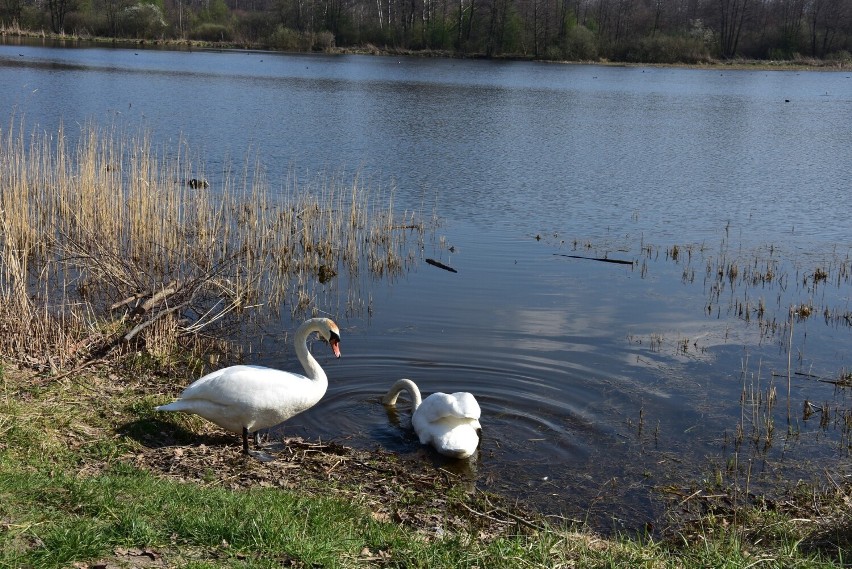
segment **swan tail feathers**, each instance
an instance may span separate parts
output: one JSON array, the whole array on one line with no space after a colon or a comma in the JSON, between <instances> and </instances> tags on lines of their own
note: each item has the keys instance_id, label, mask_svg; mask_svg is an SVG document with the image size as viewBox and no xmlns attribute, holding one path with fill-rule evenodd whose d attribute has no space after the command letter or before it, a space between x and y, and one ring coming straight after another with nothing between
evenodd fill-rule
<instances>
[{"instance_id":1,"label":"swan tail feathers","mask_svg":"<svg viewBox=\"0 0 852 569\"><path fill-rule=\"evenodd\" d=\"M466 458L474 454L480 442L480 434L473 424L466 423L456 424L451 421L445 422L432 424L428 430L418 433L422 444L431 444L440 454L456 458Z\"/></svg>"},{"instance_id":2,"label":"swan tail feathers","mask_svg":"<svg viewBox=\"0 0 852 569\"><path fill-rule=\"evenodd\" d=\"M185 403L187 402L180 400L178 400L171 403L155 407L153 410L163 412L176 412L189 410L189 406Z\"/></svg>"},{"instance_id":3,"label":"swan tail feathers","mask_svg":"<svg viewBox=\"0 0 852 569\"><path fill-rule=\"evenodd\" d=\"M479 406L474 397L469 393L459 393L449 394L438 392L427 397L420 409L420 413L427 421L432 422L439 421L445 419L457 419L473 421L478 420L482 414Z\"/></svg>"},{"instance_id":4,"label":"swan tail feathers","mask_svg":"<svg viewBox=\"0 0 852 569\"><path fill-rule=\"evenodd\" d=\"M471 393L465 392L460 392L451 394L453 401L451 407L454 413L457 417L478 420L481 415L481 410L479 405L475 398Z\"/></svg>"}]
</instances>

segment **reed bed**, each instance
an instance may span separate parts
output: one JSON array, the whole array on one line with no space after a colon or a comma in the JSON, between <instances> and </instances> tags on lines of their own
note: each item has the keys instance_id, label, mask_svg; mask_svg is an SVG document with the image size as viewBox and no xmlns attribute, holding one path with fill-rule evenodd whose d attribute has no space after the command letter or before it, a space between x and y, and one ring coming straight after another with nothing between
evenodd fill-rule
<instances>
[{"instance_id":1,"label":"reed bed","mask_svg":"<svg viewBox=\"0 0 852 569\"><path fill-rule=\"evenodd\" d=\"M394 213L392 192L370 189L360 179L318 175L307 181L292 172L277 190L270 187L260 164L247 161L239 175L228 169L217 183L208 184L184 140L171 147L155 148L149 133L85 125L73 144L63 127L54 133L26 133L23 125L13 122L5 132L0 130L0 325L0 348L5 356L30 364L60 370L111 354L146 349L166 354L181 341L222 335L247 322L249 314L275 314L286 305L294 315L328 310L318 299L318 290L333 287L341 272L356 277L363 274L379 277L400 274L412 259L425 227L414 212Z\"/></svg>"},{"instance_id":2,"label":"reed bed","mask_svg":"<svg viewBox=\"0 0 852 569\"><path fill-rule=\"evenodd\" d=\"M821 315L826 325L839 328L852 326L852 311L849 307L847 291L852 284L852 257L848 251L839 250L823 253L813 266L807 266L785 257L777 247L771 245L752 250L733 246L725 237L715 252L705 244L674 245L665 249L665 260L682 266L681 280L685 284L694 284L697 275L703 274L703 284L707 295L705 310L709 316L733 316L747 323L756 321L763 338L786 338L793 321L801 322ZM647 272L647 260L659 260L661 248L643 243L638 261L644 278ZM792 313L795 318L791 320L787 313Z\"/></svg>"}]
</instances>

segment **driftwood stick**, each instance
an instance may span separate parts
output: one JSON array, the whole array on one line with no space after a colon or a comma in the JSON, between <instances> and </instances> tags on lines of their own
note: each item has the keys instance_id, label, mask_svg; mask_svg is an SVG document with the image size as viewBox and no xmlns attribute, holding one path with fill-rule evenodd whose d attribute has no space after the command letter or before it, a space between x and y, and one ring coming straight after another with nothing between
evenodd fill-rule
<instances>
[{"instance_id":1,"label":"driftwood stick","mask_svg":"<svg viewBox=\"0 0 852 569\"><path fill-rule=\"evenodd\" d=\"M153 324L162 317L179 310L190 304L191 300L188 300L182 303L165 309L152 316L152 317L137 325L123 337L123 341L126 343L131 341L137 334Z\"/></svg>"},{"instance_id":2,"label":"driftwood stick","mask_svg":"<svg viewBox=\"0 0 852 569\"><path fill-rule=\"evenodd\" d=\"M459 504L470 512L475 515L480 516L499 523L506 524L512 523L508 520L502 520L491 515L493 513L503 514L518 523L537 530L544 530L541 526L529 520L515 514L505 508L496 507L485 497L486 503L493 508L490 512L480 512L469 507L462 501L456 502Z\"/></svg>"},{"instance_id":3,"label":"driftwood stick","mask_svg":"<svg viewBox=\"0 0 852 569\"><path fill-rule=\"evenodd\" d=\"M57 381L65 378L66 377L81 371L85 368L91 365L99 363L106 363L106 359L100 358L102 359L90 359L85 361L81 364L72 369L55 376L48 376L46 379L53 381ZM83 387L90 391L96 391L88 386L83 385Z\"/></svg>"},{"instance_id":4,"label":"driftwood stick","mask_svg":"<svg viewBox=\"0 0 852 569\"><path fill-rule=\"evenodd\" d=\"M127 305L138 300L144 296L144 294L136 294L114 303L110 306L110 310L113 311L119 308Z\"/></svg>"},{"instance_id":5,"label":"driftwood stick","mask_svg":"<svg viewBox=\"0 0 852 569\"><path fill-rule=\"evenodd\" d=\"M157 304L163 301L163 300L179 291L181 286L179 282L176 282L155 293L138 308L137 313L139 314L143 314L149 311Z\"/></svg>"},{"instance_id":6,"label":"driftwood stick","mask_svg":"<svg viewBox=\"0 0 852 569\"><path fill-rule=\"evenodd\" d=\"M817 381L834 385L843 386L850 386L850 380L844 379L832 379L818 378Z\"/></svg>"},{"instance_id":7,"label":"driftwood stick","mask_svg":"<svg viewBox=\"0 0 852 569\"><path fill-rule=\"evenodd\" d=\"M157 292L138 293L127 297L114 303L110 306L110 310L115 310L147 296L151 296L142 305L135 308L134 313L138 315L148 312L157 304L161 302L166 298L179 292L181 288L181 283L177 281Z\"/></svg>"},{"instance_id":8,"label":"driftwood stick","mask_svg":"<svg viewBox=\"0 0 852 569\"><path fill-rule=\"evenodd\" d=\"M429 264L448 271L454 273L459 272L455 269L436 260L430 258L426 258L425 261Z\"/></svg>"},{"instance_id":9,"label":"driftwood stick","mask_svg":"<svg viewBox=\"0 0 852 569\"><path fill-rule=\"evenodd\" d=\"M487 513L477 511L466 505L462 500L457 503L473 514L490 520L499 523L503 524L507 524L512 523L492 516Z\"/></svg>"},{"instance_id":10,"label":"driftwood stick","mask_svg":"<svg viewBox=\"0 0 852 569\"><path fill-rule=\"evenodd\" d=\"M571 258L589 260L611 263L615 264L634 265L633 261L630 261L618 259L614 259L595 257L589 257L577 255L559 254L554 253L556 255Z\"/></svg>"},{"instance_id":11,"label":"driftwood stick","mask_svg":"<svg viewBox=\"0 0 852 569\"><path fill-rule=\"evenodd\" d=\"M793 375L799 376L806 377L808 378L822 380L822 378L818 375L810 373L796 371Z\"/></svg>"}]
</instances>

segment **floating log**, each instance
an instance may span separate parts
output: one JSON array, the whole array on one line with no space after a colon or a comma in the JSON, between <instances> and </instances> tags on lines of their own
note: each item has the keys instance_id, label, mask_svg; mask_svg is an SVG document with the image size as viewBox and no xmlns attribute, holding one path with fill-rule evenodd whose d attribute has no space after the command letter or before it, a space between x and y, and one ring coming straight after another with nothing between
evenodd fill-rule
<instances>
[{"instance_id":1,"label":"floating log","mask_svg":"<svg viewBox=\"0 0 852 569\"><path fill-rule=\"evenodd\" d=\"M426 262L429 264L448 271L453 273L457 273L457 270L438 261L430 258L426 258Z\"/></svg>"},{"instance_id":2,"label":"floating log","mask_svg":"<svg viewBox=\"0 0 852 569\"><path fill-rule=\"evenodd\" d=\"M632 261L618 259L614 259L594 257L589 257L577 255L559 254L554 254L556 255L571 258L581 259L588 260L611 263L616 264L631 265L635 264Z\"/></svg>"},{"instance_id":3,"label":"floating log","mask_svg":"<svg viewBox=\"0 0 852 569\"><path fill-rule=\"evenodd\" d=\"M845 378L838 379L834 379L818 378L817 381L830 384L841 387L848 387L852 386L852 380Z\"/></svg>"}]
</instances>

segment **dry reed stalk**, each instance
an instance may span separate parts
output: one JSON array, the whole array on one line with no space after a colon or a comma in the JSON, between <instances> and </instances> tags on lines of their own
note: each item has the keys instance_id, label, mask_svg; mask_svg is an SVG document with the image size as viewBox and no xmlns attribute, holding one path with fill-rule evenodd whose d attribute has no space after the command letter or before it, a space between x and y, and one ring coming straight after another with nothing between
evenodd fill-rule
<instances>
[{"instance_id":1,"label":"dry reed stalk","mask_svg":"<svg viewBox=\"0 0 852 569\"><path fill-rule=\"evenodd\" d=\"M62 127L54 136L34 133L26 146L22 127L12 127L0 140L0 294L5 302L0 309L0 325L11 333L0 339L0 350L8 354L33 345L40 358L64 367L82 358L110 351L121 341L147 345L160 356L170 351L164 338L193 335L213 325L226 332L230 325L240 325L245 308L263 306L274 311L288 301L296 313L314 309L328 287L324 283L343 269L357 275L361 259L369 258L373 274L380 276L400 271L409 232L422 236L423 224L415 221L401 232L394 224L392 198L369 191L357 177L351 184L328 175L304 184L292 173L281 192L272 192L258 163L246 163L240 183L227 170L214 191L184 183L197 171L184 143L175 150L154 148L148 133L132 134L86 125L73 149Z\"/></svg>"}]
</instances>

